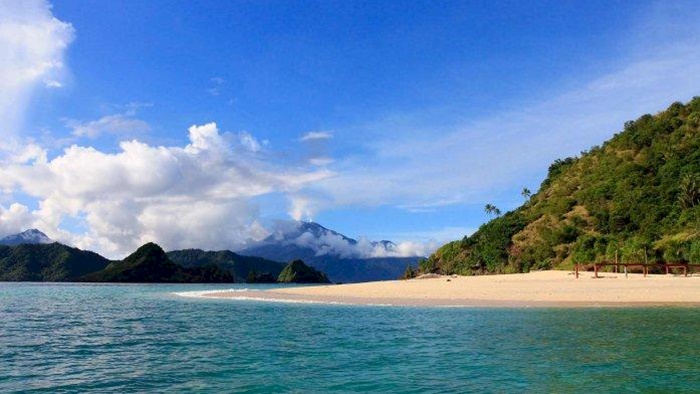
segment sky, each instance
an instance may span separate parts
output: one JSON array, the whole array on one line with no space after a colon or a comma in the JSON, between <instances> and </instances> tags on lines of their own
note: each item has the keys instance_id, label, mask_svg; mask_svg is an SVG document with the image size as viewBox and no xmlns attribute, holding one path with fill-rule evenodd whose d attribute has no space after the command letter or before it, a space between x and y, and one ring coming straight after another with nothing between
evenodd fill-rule
<instances>
[{"instance_id":1,"label":"sky","mask_svg":"<svg viewBox=\"0 0 700 394\"><path fill-rule=\"evenodd\" d=\"M144 242L157 241L166 248L239 249L267 235L279 220L312 220L351 237L396 240L405 255L425 255L442 243L468 235L488 219L482 207L489 202L506 211L522 204L521 188L537 190L551 162L600 144L622 128L624 122L700 95L700 3L689 1L536 1L318 1L122 1L100 2L26 0L0 0L0 237L36 226L54 239L114 257L123 256Z\"/></svg>"}]
</instances>

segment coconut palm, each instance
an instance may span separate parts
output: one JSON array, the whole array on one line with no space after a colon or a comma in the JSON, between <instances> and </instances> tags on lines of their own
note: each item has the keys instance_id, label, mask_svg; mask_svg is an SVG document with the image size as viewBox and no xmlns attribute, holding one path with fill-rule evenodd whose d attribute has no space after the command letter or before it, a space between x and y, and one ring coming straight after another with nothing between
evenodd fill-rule
<instances>
[{"instance_id":1,"label":"coconut palm","mask_svg":"<svg viewBox=\"0 0 700 394\"><path fill-rule=\"evenodd\" d=\"M484 208L485 213L489 215L494 214L497 216L499 216L501 215L501 211L495 206L494 205L489 203L490 204L486 204Z\"/></svg>"}]
</instances>

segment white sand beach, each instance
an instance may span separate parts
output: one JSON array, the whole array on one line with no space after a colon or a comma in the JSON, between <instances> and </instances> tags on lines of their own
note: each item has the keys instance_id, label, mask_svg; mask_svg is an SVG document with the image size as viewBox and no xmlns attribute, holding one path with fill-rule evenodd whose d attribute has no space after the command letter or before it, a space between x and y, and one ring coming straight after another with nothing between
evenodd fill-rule
<instances>
[{"instance_id":1,"label":"white sand beach","mask_svg":"<svg viewBox=\"0 0 700 394\"><path fill-rule=\"evenodd\" d=\"M599 278L594 278L592 272L583 272L577 280L573 272L553 270L519 274L464 277L460 276L441 276L434 278L375 282L337 285L309 286L242 292L214 292L203 295L207 297L247 299L287 302L313 302L370 305L499 307L594 307L674 305L681 306L700 306L700 275L685 277L681 275L654 275L630 274L626 278L624 274L601 273Z\"/></svg>"}]
</instances>

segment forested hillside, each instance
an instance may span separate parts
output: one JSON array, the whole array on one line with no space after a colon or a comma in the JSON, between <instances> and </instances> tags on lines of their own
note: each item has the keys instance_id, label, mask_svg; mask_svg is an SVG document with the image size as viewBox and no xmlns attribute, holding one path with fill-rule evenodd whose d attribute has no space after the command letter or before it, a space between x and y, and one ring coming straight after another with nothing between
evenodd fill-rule
<instances>
[{"instance_id":1,"label":"forested hillside","mask_svg":"<svg viewBox=\"0 0 700 394\"><path fill-rule=\"evenodd\" d=\"M208 265L214 265L231 273L233 277L234 282L246 282L250 273L259 274L266 273L276 278L285 267L284 263L269 260L257 257L243 256L227 250L219 251L205 251L198 249L186 249L168 252L167 255L172 261L184 267L189 268L200 267Z\"/></svg>"},{"instance_id":2,"label":"forested hillside","mask_svg":"<svg viewBox=\"0 0 700 394\"><path fill-rule=\"evenodd\" d=\"M576 262L586 263L617 259L629 262L660 261L700 261L700 98L696 97L689 104L675 103L657 115L645 115L624 125L624 129L601 146L596 146L576 157L555 161L549 168L548 175L535 194L523 189L524 205L503 215L493 206L487 203L487 211L497 215L472 235L445 245L420 264L420 271L465 274L526 272L533 269L569 268Z\"/></svg>"},{"instance_id":3,"label":"forested hillside","mask_svg":"<svg viewBox=\"0 0 700 394\"><path fill-rule=\"evenodd\" d=\"M121 261L114 261L102 270L85 275L80 280L90 282L127 282L150 283L229 283L234 281L231 273L214 265L207 265L189 268L183 267L171 261L161 247L154 243L147 243Z\"/></svg>"},{"instance_id":4,"label":"forested hillside","mask_svg":"<svg viewBox=\"0 0 700 394\"><path fill-rule=\"evenodd\" d=\"M75 280L83 275L103 269L110 264L109 260L93 252L81 250L57 243L49 244L22 244L14 246L0 245L0 281L68 281Z\"/></svg>"}]
</instances>

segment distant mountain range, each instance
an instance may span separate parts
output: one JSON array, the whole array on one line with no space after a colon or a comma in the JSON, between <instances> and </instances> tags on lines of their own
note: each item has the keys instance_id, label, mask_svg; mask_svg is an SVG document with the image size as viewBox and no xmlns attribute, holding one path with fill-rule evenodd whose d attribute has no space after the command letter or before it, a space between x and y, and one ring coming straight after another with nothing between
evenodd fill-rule
<instances>
[{"instance_id":1,"label":"distant mountain range","mask_svg":"<svg viewBox=\"0 0 700 394\"><path fill-rule=\"evenodd\" d=\"M103 269L79 278L81 281L96 282L127 282L170 283L228 283L233 282L233 277L230 272L215 265L187 268L171 261L161 247L153 243L147 243L141 247L134 253L122 260L113 262Z\"/></svg>"},{"instance_id":2,"label":"distant mountain range","mask_svg":"<svg viewBox=\"0 0 700 394\"><path fill-rule=\"evenodd\" d=\"M191 268L195 268L210 265L215 265L231 273L234 282L246 282L252 272L254 276L260 274L268 274L273 278L277 278L285 267L284 263L273 261L258 257L243 256L227 250L219 251L205 251L198 249L186 249L173 251L167 253L168 258L174 262L184 267Z\"/></svg>"},{"instance_id":3,"label":"distant mountain range","mask_svg":"<svg viewBox=\"0 0 700 394\"><path fill-rule=\"evenodd\" d=\"M400 257L393 242L384 240L377 242L356 240L312 222L284 222L269 236L259 243L237 252L242 255L260 257L275 261L289 261L295 259L300 259L315 268L326 273L333 282L356 282L398 279L409 265L416 267L420 256L410 257Z\"/></svg>"},{"instance_id":4,"label":"distant mountain range","mask_svg":"<svg viewBox=\"0 0 700 394\"><path fill-rule=\"evenodd\" d=\"M120 261L112 261L93 252L84 251L55 242L39 230L33 229L0 239L0 281L85 281L108 282L216 282L277 281L290 261L301 260L322 274L323 278L297 264L292 267L293 272L300 271L299 275L293 276L286 272L284 278L316 278L320 281L353 282L398 279L409 265L416 267L419 257L398 257L395 244L389 241L376 242L352 239L313 222L284 222L277 226L274 232L264 240L238 253L227 250L217 251L205 251L197 249L176 250L166 253L156 244L146 244L131 255Z\"/></svg>"}]
</instances>

